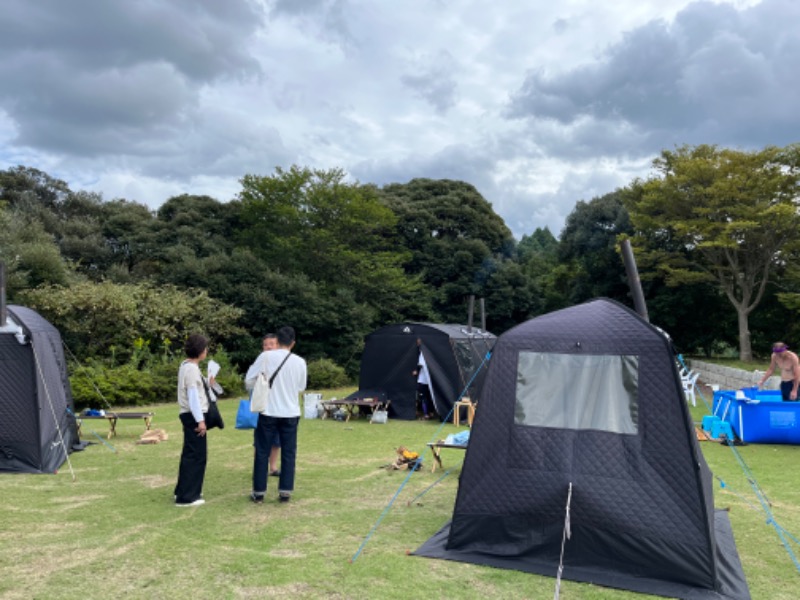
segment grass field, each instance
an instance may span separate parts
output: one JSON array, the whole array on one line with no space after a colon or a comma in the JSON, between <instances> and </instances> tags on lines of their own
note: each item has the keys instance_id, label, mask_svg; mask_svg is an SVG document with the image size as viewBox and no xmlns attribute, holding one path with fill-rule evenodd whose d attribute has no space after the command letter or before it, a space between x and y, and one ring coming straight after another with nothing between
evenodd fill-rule
<instances>
[{"instance_id":1,"label":"grass field","mask_svg":"<svg viewBox=\"0 0 800 600\"><path fill-rule=\"evenodd\" d=\"M157 413L152 426L167 430L171 439L156 445L135 445L143 427L140 421L119 421L117 437L102 445L86 425L102 436L106 431L98 420L84 423L84 438L99 442L70 456L75 481L65 464L57 475L0 475L4 513L0 527L0 599L61 598L348 598L425 599L553 598L555 579L510 571L408 556L451 517L463 451L443 451L444 466L454 470L420 498L414 499L441 476L430 472L431 455L425 454L426 469L413 475L387 511L407 473L379 468L393 460L398 444L422 451L426 442L457 431L452 424L394 421L374 426L361 419L346 423L330 420L300 420L297 485L292 503L278 504L275 478L270 478L267 501L261 506L249 502L253 433L233 429L237 400L223 400L220 405L228 427L211 431L204 507L175 508L172 497L181 445L181 431L173 403L151 407ZM715 479L716 506L728 508L735 536L753 598L795 599L800 575L761 508L731 448L705 441L701 446L713 472L727 484L723 489ZM787 531L800 534L800 488L797 475L800 447L753 445L736 448L771 502L775 518ZM640 599L646 596L564 580L560 597L565 600ZM706 410L701 403L693 412L698 422ZM371 536L370 531L383 514L384 518Z\"/></svg>"}]
</instances>

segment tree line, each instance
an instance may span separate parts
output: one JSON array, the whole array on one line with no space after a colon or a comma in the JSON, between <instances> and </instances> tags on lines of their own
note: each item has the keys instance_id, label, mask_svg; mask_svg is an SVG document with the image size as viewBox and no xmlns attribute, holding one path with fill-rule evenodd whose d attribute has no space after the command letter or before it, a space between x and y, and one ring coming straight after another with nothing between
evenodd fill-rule
<instances>
[{"instance_id":1,"label":"tree line","mask_svg":"<svg viewBox=\"0 0 800 600\"><path fill-rule=\"evenodd\" d=\"M126 199L104 200L100 194L71 190L68 184L34 168L21 166L0 171L0 259L6 263L8 300L36 309L57 326L79 361L100 360L121 365L142 354L142 342L156 355L178 344L191 331L203 331L226 352L232 365L246 366L258 353L262 334L288 323L298 331L299 351L326 372L357 375L364 336L381 325L402 321L466 323L469 297L484 298L488 330L498 334L535 316L603 295L632 306L618 243L626 237L633 242L651 322L666 330L683 353L712 354L736 348L743 359L768 352L769 341L797 337L796 313L800 307L798 188L799 146L745 152L706 145L664 151L654 162L653 175L605 195L576 203L558 237L543 226L517 240L490 204L472 185L461 181L422 179L382 186L348 181L345 172L296 166L266 175L244 175L237 198L225 203L207 196L182 195L169 198L156 211Z\"/></svg>"}]
</instances>

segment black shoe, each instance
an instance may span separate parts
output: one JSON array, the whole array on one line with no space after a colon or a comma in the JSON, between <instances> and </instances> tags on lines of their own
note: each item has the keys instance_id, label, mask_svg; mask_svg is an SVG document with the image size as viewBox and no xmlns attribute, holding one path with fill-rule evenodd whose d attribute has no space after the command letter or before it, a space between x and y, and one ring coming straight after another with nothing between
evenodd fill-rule
<instances>
[{"instance_id":1,"label":"black shoe","mask_svg":"<svg viewBox=\"0 0 800 600\"><path fill-rule=\"evenodd\" d=\"M279 502L284 503L286 503L290 501L291 497L290 495L280 495L279 498Z\"/></svg>"},{"instance_id":2,"label":"black shoe","mask_svg":"<svg viewBox=\"0 0 800 600\"><path fill-rule=\"evenodd\" d=\"M250 498L253 503L258 504L263 504L264 500L264 495L262 494L251 493Z\"/></svg>"},{"instance_id":3,"label":"black shoe","mask_svg":"<svg viewBox=\"0 0 800 600\"><path fill-rule=\"evenodd\" d=\"M280 470L275 470L271 472L270 471L270 476L277 477L281 476L280 475Z\"/></svg>"}]
</instances>

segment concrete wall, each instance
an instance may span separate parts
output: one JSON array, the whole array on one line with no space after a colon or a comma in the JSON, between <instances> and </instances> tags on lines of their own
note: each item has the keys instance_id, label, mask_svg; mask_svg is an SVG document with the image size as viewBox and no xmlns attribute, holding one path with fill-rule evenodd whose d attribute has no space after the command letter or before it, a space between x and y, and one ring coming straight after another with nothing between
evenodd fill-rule
<instances>
[{"instance_id":1,"label":"concrete wall","mask_svg":"<svg viewBox=\"0 0 800 600\"><path fill-rule=\"evenodd\" d=\"M733 390L755 386L763 376L764 372L759 370L747 371L691 359L686 361L689 368L700 373L699 380L709 385L719 385L721 389ZM762 389L780 389L780 376L772 376L765 383Z\"/></svg>"}]
</instances>

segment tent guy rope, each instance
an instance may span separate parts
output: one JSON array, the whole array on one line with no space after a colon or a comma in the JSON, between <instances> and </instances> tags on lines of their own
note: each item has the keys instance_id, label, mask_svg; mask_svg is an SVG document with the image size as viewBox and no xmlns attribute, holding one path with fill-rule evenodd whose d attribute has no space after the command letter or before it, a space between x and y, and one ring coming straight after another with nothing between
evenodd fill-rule
<instances>
[{"instance_id":1,"label":"tent guy rope","mask_svg":"<svg viewBox=\"0 0 800 600\"><path fill-rule=\"evenodd\" d=\"M354 563L360 555L367 543L389 511L414 472L414 470L409 470L407 475L370 530L349 562ZM475 371L467 384L459 395L458 400L461 400L478 374L491 358L492 352L488 351L478 367ZM454 404L449 413L438 427L430 439L434 440L438 438L444 424L448 422L456 405ZM431 447L427 447L420 455L424 461ZM444 477L443 475L440 480Z\"/></svg>"},{"instance_id":2,"label":"tent guy rope","mask_svg":"<svg viewBox=\"0 0 800 600\"><path fill-rule=\"evenodd\" d=\"M42 371L39 357L35 345L31 342L31 346L38 375L40 377L51 413L55 425L59 440L59 444L63 450L72 478L73 482L76 481L76 475L72 465L63 435L59 420L55 412L55 410L47 382Z\"/></svg>"}]
</instances>

